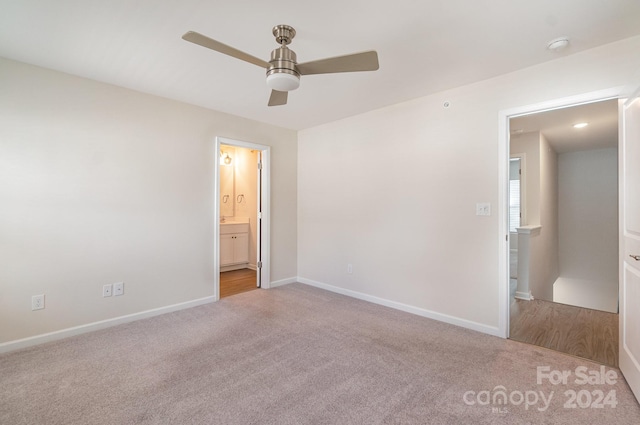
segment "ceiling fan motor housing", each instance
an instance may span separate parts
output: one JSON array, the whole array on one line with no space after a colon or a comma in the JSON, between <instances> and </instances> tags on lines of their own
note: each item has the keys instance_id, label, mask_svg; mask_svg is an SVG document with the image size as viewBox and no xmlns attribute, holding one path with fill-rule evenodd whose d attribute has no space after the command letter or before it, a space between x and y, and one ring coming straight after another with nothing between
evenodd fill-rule
<instances>
[{"instance_id":1,"label":"ceiling fan motor housing","mask_svg":"<svg viewBox=\"0 0 640 425\"><path fill-rule=\"evenodd\" d=\"M289 91L297 89L300 84L300 75L296 68L297 60L297 55L284 44L271 52L270 66L267 70L267 84L271 89L279 91Z\"/></svg>"}]
</instances>

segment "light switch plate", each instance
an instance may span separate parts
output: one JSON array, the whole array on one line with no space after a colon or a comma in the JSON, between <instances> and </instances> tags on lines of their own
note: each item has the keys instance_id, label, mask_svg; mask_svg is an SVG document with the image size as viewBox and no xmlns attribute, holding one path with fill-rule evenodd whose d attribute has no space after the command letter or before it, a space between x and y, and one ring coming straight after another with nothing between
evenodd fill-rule
<instances>
[{"instance_id":1,"label":"light switch plate","mask_svg":"<svg viewBox=\"0 0 640 425\"><path fill-rule=\"evenodd\" d=\"M491 204L489 203L477 203L476 206L476 215L479 216L490 216L491 214Z\"/></svg>"}]
</instances>

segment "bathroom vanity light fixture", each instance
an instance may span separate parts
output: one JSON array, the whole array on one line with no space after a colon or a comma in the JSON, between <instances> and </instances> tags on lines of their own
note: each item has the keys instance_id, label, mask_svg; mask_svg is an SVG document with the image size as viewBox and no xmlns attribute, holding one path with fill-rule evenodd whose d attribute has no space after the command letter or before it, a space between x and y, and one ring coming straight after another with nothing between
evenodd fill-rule
<instances>
[{"instance_id":1,"label":"bathroom vanity light fixture","mask_svg":"<svg viewBox=\"0 0 640 425\"><path fill-rule=\"evenodd\" d=\"M220 151L220 164L223 165L230 165L232 161L232 159L227 152Z\"/></svg>"}]
</instances>

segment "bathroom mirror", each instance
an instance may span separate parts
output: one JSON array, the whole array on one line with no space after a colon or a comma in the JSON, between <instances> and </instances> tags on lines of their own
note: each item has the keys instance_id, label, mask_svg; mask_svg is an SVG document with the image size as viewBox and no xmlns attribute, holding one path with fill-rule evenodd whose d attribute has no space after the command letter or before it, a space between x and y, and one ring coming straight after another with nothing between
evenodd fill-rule
<instances>
[{"instance_id":1,"label":"bathroom mirror","mask_svg":"<svg viewBox=\"0 0 640 425\"><path fill-rule=\"evenodd\" d=\"M232 147L222 145L220 155L220 217L232 217L235 215L234 208L235 201L234 186L234 178L235 180L234 171L233 158L235 155ZM224 160L226 158L231 158L231 162L227 164Z\"/></svg>"}]
</instances>

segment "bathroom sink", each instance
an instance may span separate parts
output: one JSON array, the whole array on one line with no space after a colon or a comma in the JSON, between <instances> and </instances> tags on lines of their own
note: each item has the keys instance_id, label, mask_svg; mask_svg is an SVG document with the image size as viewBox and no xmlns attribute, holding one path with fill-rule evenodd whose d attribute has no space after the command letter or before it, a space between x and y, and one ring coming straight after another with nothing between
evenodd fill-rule
<instances>
[{"instance_id":1,"label":"bathroom sink","mask_svg":"<svg viewBox=\"0 0 640 425\"><path fill-rule=\"evenodd\" d=\"M237 221L225 221L224 223L220 223L220 235L235 233L249 233L249 223L245 222Z\"/></svg>"},{"instance_id":2,"label":"bathroom sink","mask_svg":"<svg viewBox=\"0 0 640 425\"><path fill-rule=\"evenodd\" d=\"M230 219L226 218L224 221L220 221L220 225L224 225L243 224L248 224L248 219L241 219L243 218L237 219Z\"/></svg>"}]
</instances>

